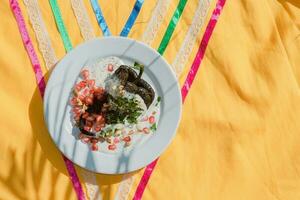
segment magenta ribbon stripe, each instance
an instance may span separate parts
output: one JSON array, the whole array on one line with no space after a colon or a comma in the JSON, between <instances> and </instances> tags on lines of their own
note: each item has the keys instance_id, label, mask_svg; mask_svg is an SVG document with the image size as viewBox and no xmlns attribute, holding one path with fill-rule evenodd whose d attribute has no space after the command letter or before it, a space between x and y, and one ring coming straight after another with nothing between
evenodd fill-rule
<instances>
[{"instance_id":1,"label":"magenta ribbon stripe","mask_svg":"<svg viewBox=\"0 0 300 200\"><path fill-rule=\"evenodd\" d=\"M46 84L37 55L35 51L29 35L26 27L24 19L17 0L10 0L10 6L13 13L15 17L22 39L24 45L31 62L35 75L36 80L38 87L40 93L42 98L44 97L45 87L46 89ZM62 155L68 172L74 188L76 193L79 200L85 200L85 196L74 166L72 162Z\"/></svg>"},{"instance_id":2,"label":"magenta ribbon stripe","mask_svg":"<svg viewBox=\"0 0 300 200\"><path fill-rule=\"evenodd\" d=\"M196 55L194 59L188 74L186 78L183 86L181 90L182 98L182 103L184 103L186 97L190 89L195 78L199 68L204 56L207 46L217 22L218 19L225 4L226 0L218 0L218 1L210 19L200 44ZM148 182L155 167L159 158L156 159L156 160L151 163L146 167L142 177L139 183L133 198L133 200L140 200L142 197Z\"/></svg>"}]
</instances>

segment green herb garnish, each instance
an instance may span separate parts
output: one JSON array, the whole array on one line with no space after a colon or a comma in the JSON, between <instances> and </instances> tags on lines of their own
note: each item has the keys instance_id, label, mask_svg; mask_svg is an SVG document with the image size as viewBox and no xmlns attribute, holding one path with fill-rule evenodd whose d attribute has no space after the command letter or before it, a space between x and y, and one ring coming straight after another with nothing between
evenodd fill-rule
<instances>
[{"instance_id":1,"label":"green herb garnish","mask_svg":"<svg viewBox=\"0 0 300 200\"><path fill-rule=\"evenodd\" d=\"M106 115L106 119L109 124L125 123L126 120L129 123L137 123L137 118L141 115L142 111L142 110L139 106L139 102L135 99L130 99L123 97L117 97L115 98L111 96L109 96L109 103L108 103L110 106L108 111Z\"/></svg>"},{"instance_id":2,"label":"green herb garnish","mask_svg":"<svg viewBox=\"0 0 300 200\"><path fill-rule=\"evenodd\" d=\"M157 101L155 105L156 106L158 106L158 104L161 100L161 97L159 96L157 97Z\"/></svg>"},{"instance_id":3,"label":"green herb garnish","mask_svg":"<svg viewBox=\"0 0 300 200\"><path fill-rule=\"evenodd\" d=\"M151 131L156 131L157 129L156 123L154 123L150 128Z\"/></svg>"}]
</instances>

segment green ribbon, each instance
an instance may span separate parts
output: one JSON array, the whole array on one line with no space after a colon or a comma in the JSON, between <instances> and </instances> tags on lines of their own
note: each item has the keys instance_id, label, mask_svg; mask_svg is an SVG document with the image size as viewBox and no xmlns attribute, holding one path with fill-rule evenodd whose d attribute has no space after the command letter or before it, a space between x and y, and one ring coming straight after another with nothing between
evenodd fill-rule
<instances>
[{"instance_id":1,"label":"green ribbon","mask_svg":"<svg viewBox=\"0 0 300 200\"><path fill-rule=\"evenodd\" d=\"M162 55L164 52L169 42L172 35L179 20L186 4L187 2L187 0L180 0L175 11L174 12L172 17L170 21L166 31L161 42L157 51Z\"/></svg>"},{"instance_id":2,"label":"green ribbon","mask_svg":"<svg viewBox=\"0 0 300 200\"><path fill-rule=\"evenodd\" d=\"M56 24L60 33L64 46L67 52L68 52L73 48L71 43L70 38L67 32L65 25L63 21L59 7L56 0L49 0L53 14L55 18Z\"/></svg>"}]
</instances>

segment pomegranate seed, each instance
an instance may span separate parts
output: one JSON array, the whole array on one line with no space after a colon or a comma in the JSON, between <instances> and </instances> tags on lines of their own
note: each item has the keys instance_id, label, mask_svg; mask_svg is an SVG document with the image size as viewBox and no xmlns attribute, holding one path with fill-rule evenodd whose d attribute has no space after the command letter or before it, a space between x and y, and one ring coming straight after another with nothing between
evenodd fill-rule
<instances>
[{"instance_id":1,"label":"pomegranate seed","mask_svg":"<svg viewBox=\"0 0 300 200\"><path fill-rule=\"evenodd\" d=\"M89 115L89 113L85 112L84 114L83 112L82 118L86 119Z\"/></svg>"},{"instance_id":2,"label":"pomegranate seed","mask_svg":"<svg viewBox=\"0 0 300 200\"><path fill-rule=\"evenodd\" d=\"M91 79L92 80L87 80L87 83L90 88L93 88L95 84L95 80Z\"/></svg>"},{"instance_id":3,"label":"pomegranate seed","mask_svg":"<svg viewBox=\"0 0 300 200\"><path fill-rule=\"evenodd\" d=\"M86 121L86 126L91 127L93 126L93 123L90 121Z\"/></svg>"},{"instance_id":4,"label":"pomegranate seed","mask_svg":"<svg viewBox=\"0 0 300 200\"><path fill-rule=\"evenodd\" d=\"M123 141L126 142L130 142L131 141L131 137L129 136L127 136L123 138Z\"/></svg>"},{"instance_id":5,"label":"pomegranate seed","mask_svg":"<svg viewBox=\"0 0 300 200\"><path fill-rule=\"evenodd\" d=\"M86 120L89 121L93 122L94 121L94 117L90 115L90 116L87 117Z\"/></svg>"},{"instance_id":6,"label":"pomegranate seed","mask_svg":"<svg viewBox=\"0 0 300 200\"><path fill-rule=\"evenodd\" d=\"M93 129L97 132L98 132L103 128L101 126L97 126Z\"/></svg>"},{"instance_id":7,"label":"pomegranate seed","mask_svg":"<svg viewBox=\"0 0 300 200\"><path fill-rule=\"evenodd\" d=\"M85 97L85 102L88 106L89 105L93 104L93 99L92 98L88 96L89 97Z\"/></svg>"},{"instance_id":8,"label":"pomegranate seed","mask_svg":"<svg viewBox=\"0 0 300 200\"><path fill-rule=\"evenodd\" d=\"M86 96L81 95L78 97L80 101L84 101L85 97Z\"/></svg>"},{"instance_id":9,"label":"pomegranate seed","mask_svg":"<svg viewBox=\"0 0 300 200\"><path fill-rule=\"evenodd\" d=\"M143 127L143 132L147 134L150 132L150 129L146 127L144 129Z\"/></svg>"},{"instance_id":10,"label":"pomegranate seed","mask_svg":"<svg viewBox=\"0 0 300 200\"><path fill-rule=\"evenodd\" d=\"M111 72L113 71L113 65L112 64L108 64L107 69L110 73Z\"/></svg>"},{"instance_id":11,"label":"pomegranate seed","mask_svg":"<svg viewBox=\"0 0 300 200\"><path fill-rule=\"evenodd\" d=\"M108 145L108 149L111 150L115 150L116 149L116 145L114 144L110 144L112 145Z\"/></svg>"},{"instance_id":12,"label":"pomegranate seed","mask_svg":"<svg viewBox=\"0 0 300 200\"><path fill-rule=\"evenodd\" d=\"M73 107L72 111L74 112L72 113L79 114L81 113L81 109L78 107Z\"/></svg>"},{"instance_id":13,"label":"pomegranate seed","mask_svg":"<svg viewBox=\"0 0 300 200\"><path fill-rule=\"evenodd\" d=\"M78 84L75 85L75 90L78 91L79 91L83 88Z\"/></svg>"},{"instance_id":14,"label":"pomegranate seed","mask_svg":"<svg viewBox=\"0 0 300 200\"><path fill-rule=\"evenodd\" d=\"M70 104L73 106L77 105L77 100L74 96L70 101Z\"/></svg>"},{"instance_id":15,"label":"pomegranate seed","mask_svg":"<svg viewBox=\"0 0 300 200\"><path fill-rule=\"evenodd\" d=\"M113 142L115 143L119 143L120 142L119 138L115 137L117 138L114 138Z\"/></svg>"},{"instance_id":16,"label":"pomegranate seed","mask_svg":"<svg viewBox=\"0 0 300 200\"><path fill-rule=\"evenodd\" d=\"M154 116L151 116L149 117L149 121L152 125L155 121L155 117Z\"/></svg>"},{"instance_id":17,"label":"pomegranate seed","mask_svg":"<svg viewBox=\"0 0 300 200\"><path fill-rule=\"evenodd\" d=\"M101 115L100 115L96 117L96 121L99 122L103 120L103 116Z\"/></svg>"},{"instance_id":18,"label":"pomegranate seed","mask_svg":"<svg viewBox=\"0 0 300 200\"><path fill-rule=\"evenodd\" d=\"M92 128L88 126L84 126L84 130L86 131L90 131L91 129Z\"/></svg>"},{"instance_id":19,"label":"pomegranate seed","mask_svg":"<svg viewBox=\"0 0 300 200\"><path fill-rule=\"evenodd\" d=\"M91 143L97 143L98 141L98 139L96 138L92 138L91 141Z\"/></svg>"},{"instance_id":20,"label":"pomegranate seed","mask_svg":"<svg viewBox=\"0 0 300 200\"><path fill-rule=\"evenodd\" d=\"M81 71L81 74L84 80L85 79L86 80L87 79L89 75L89 71L86 69L85 69Z\"/></svg>"},{"instance_id":21,"label":"pomegranate seed","mask_svg":"<svg viewBox=\"0 0 300 200\"><path fill-rule=\"evenodd\" d=\"M92 143L92 149L91 147L92 151L97 151L98 149L98 145L96 143Z\"/></svg>"},{"instance_id":22,"label":"pomegranate seed","mask_svg":"<svg viewBox=\"0 0 300 200\"><path fill-rule=\"evenodd\" d=\"M80 116L78 115L77 114L74 118L76 122L80 120Z\"/></svg>"},{"instance_id":23,"label":"pomegranate seed","mask_svg":"<svg viewBox=\"0 0 300 200\"><path fill-rule=\"evenodd\" d=\"M84 88L86 85L86 81L81 81L77 84L82 88Z\"/></svg>"},{"instance_id":24,"label":"pomegranate seed","mask_svg":"<svg viewBox=\"0 0 300 200\"><path fill-rule=\"evenodd\" d=\"M95 90L94 92L94 89L90 89L89 93L92 94L94 94Z\"/></svg>"}]
</instances>

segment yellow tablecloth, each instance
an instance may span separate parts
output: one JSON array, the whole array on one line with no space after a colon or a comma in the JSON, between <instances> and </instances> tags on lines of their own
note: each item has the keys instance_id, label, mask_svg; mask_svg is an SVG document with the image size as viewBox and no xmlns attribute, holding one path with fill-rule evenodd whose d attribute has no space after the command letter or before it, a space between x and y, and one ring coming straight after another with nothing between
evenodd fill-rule
<instances>
[{"instance_id":1,"label":"yellow tablecloth","mask_svg":"<svg viewBox=\"0 0 300 200\"><path fill-rule=\"evenodd\" d=\"M175 139L160 159L146 189L143 199L165 199L246 200L261 199L300 200L300 94L299 90L300 76L300 3L296 0L228 0L226 4L210 41L200 69L184 105L181 124ZM62 157L49 136L43 121L42 100L37 90L33 71L7 0L3 0L0 6L0 103L0 132L1 136L0 155L0 199L8 200L19 199L77 199L70 181ZM111 32L116 35L120 32L135 1L111 1L99 0ZM198 0L189 0L164 56L171 63L179 49L190 25ZM39 1L44 19L56 52L60 59L65 53L48 1ZM83 42L69 1L58 1L61 11L74 46ZM157 1L146 0L129 37L140 39ZM96 175L103 199L113 199L122 176ZM178 2L173 0L153 45L156 49ZM20 5L40 60L43 61L32 29L29 24L26 9L21 0ZM88 0L84 3L97 36L102 36ZM191 64L203 34L202 30L180 80L182 83ZM143 171L139 171L128 198L132 197ZM213 0L209 13L209 17L215 4ZM42 66L45 72L45 65L42 61Z\"/></svg>"}]
</instances>

